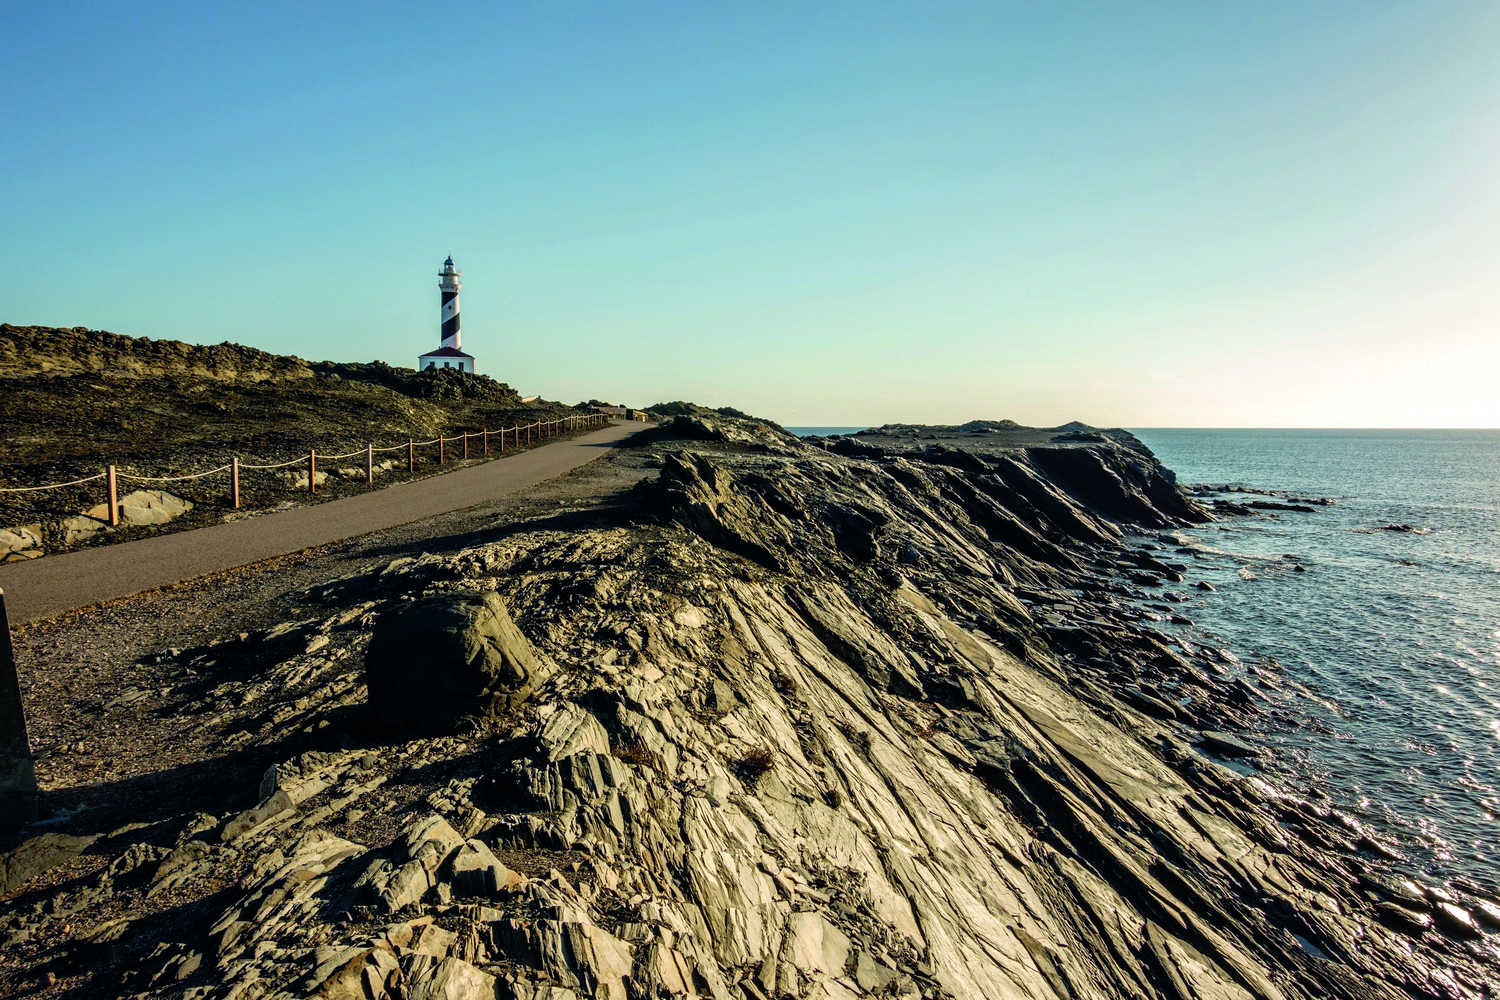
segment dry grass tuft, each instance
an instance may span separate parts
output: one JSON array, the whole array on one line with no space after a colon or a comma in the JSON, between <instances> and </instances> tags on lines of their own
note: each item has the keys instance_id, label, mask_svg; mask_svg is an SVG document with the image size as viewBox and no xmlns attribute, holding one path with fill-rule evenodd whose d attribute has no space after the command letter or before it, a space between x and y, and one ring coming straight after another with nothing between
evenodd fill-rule
<instances>
[{"instance_id":1,"label":"dry grass tuft","mask_svg":"<svg viewBox=\"0 0 1500 1000\"><path fill-rule=\"evenodd\" d=\"M654 770L660 770L661 763L659 755L640 741L631 741L612 748L611 755L630 764L644 767Z\"/></svg>"},{"instance_id":2,"label":"dry grass tuft","mask_svg":"<svg viewBox=\"0 0 1500 1000\"><path fill-rule=\"evenodd\" d=\"M840 721L836 726L847 740L863 755L868 756L871 746L871 738L868 731L856 729L853 725L845 721Z\"/></svg>"},{"instance_id":3,"label":"dry grass tuft","mask_svg":"<svg viewBox=\"0 0 1500 1000\"><path fill-rule=\"evenodd\" d=\"M734 763L735 769L748 788L753 790L764 775L776 766L775 754L769 749L764 747L752 747L744 752Z\"/></svg>"},{"instance_id":4,"label":"dry grass tuft","mask_svg":"<svg viewBox=\"0 0 1500 1000\"><path fill-rule=\"evenodd\" d=\"M795 678L776 668L771 674L771 682L776 691L787 698L792 698L797 694L799 687Z\"/></svg>"}]
</instances>

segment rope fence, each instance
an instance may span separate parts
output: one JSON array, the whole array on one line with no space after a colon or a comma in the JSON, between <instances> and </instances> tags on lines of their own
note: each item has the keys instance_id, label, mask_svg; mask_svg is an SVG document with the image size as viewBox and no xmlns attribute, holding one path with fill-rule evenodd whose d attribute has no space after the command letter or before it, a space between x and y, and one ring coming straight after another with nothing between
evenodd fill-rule
<instances>
[{"instance_id":1,"label":"rope fence","mask_svg":"<svg viewBox=\"0 0 1500 1000\"><path fill-rule=\"evenodd\" d=\"M235 510L241 507L241 473L248 471L269 471L297 466L306 467L306 484L296 479L292 488L317 493L318 463L363 457L365 484L373 484L376 471L374 456L378 454L406 452L408 473L415 473L419 465L418 450L437 445L437 462L440 466L450 460L448 446L459 443L462 450L461 461L471 458L470 441L476 441L479 454L503 453L507 447L507 435L512 449L578 430L602 427L609 421L609 415L600 413L571 416L496 430L483 429L449 437L441 435L429 441L412 440L389 447L376 447L372 442L359 450L337 455L321 455L314 449L284 462L261 465L244 464L236 456L226 464L198 473L167 477L148 477L119 472L113 464L97 474L62 483L23 487L0 487L0 494L16 494L56 490L104 480L108 506L108 525L118 526L120 516L118 488L121 482L150 483L175 483L201 479L229 472L229 498ZM492 448L491 435L497 436L498 448Z\"/></svg>"},{"instance_id":2,"label":"rope fence","mask_svg":"<svg viewBox=\"0 0 1500 1000\"><path fill-rule=\"evenodd\" d=\"M64 488L97 480L106 477L106 471L98 474L69 482L31 487L0 488L0 492L7 493L13 493L36 492Z\"/></svg>"},{"instance_id":3,"label":"rope fence","mask_svg":"<svg viewBox=\"0 0 1500 1000\"><path fill-rule=\"evenodd\" d=\"M200 473L175 477L144 477L120 473L116 474L118 480L128 480L140 482L157 482L162 483L187 481L201 478L230 469L231 465L227 464L217 468Z\"/></svg>"}]
</instances>

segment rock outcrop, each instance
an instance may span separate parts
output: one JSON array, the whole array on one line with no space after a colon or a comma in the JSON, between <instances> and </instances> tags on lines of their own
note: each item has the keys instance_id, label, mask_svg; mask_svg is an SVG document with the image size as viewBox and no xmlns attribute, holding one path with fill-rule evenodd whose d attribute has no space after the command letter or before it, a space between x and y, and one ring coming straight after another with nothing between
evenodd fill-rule
<instances>
[{"instance_id":1,"label":"rock outcrop","mask_svg":"<svg viewBox=\"0 0 1500 1000\"><path fill-rule=\"evenodd\" d=\"M15 561L42 556L42 524L35 524L14 526L8 529L0 529L0 562Z\"/></svg>"},{"instance_id":2,"label":"rock outcrop","mask_svg":"<svg viewBox=\"0 0 1500 1000\"><path fill-rule=\"evenodd\" d=\"M278 764L237 814L184 818L146 843L125 830L90 849L111 851L102 881L117 900L166 881L205 912L152 926L150 949L117 966L119 995L217 997L774 998L1369 998L1482 996L1496 952L1479 899L1406 883L1360 823L1225 766L1240 725L1258 711L1228 653L1171 643L1117 598L1135 592L1130 575L1179 573L1166 559L1122 544L1132 532L1205 520L1150 457L1115 438L1073 444L1088 455L891 448L852 458L781 439L762 451L727 439L682 446L664 437L645 450L662 472L625 496L614 513L586 527L551 519L511 527L452 556L407 560L321 586L329 617L178 655L179 663L226 674L200 710L215 717L255 704L227 748L268 747L363 704L358 651L368 644L370 702L388 706L419 694L427 670L455 669L468 686L438 714L484 699L473 664L506 663L500 621L550 663L525 675L535 688L502 717L402 743L347 727L337 748ZM102 898L83 884L0 930L28 936ZM84 955L123 948L107 926L78 938Z\"/></svg>"},{"instance_id":3,"label":"rock outcrop","mask_svg":"<svg viewBox=\"0 0 1500 1000\"><path fill-rule=\"evenodd\" d=\"M161 490L137 490L119 498L117 510L117 520L121 526L146 526L166 524L193 509L194 504L190 501ZM65 519L52 526L63 545L70 545L93 538L100 533L112 530L109 520L109 503L94 506L77 516Z\"/></svg>"}]
</instances>

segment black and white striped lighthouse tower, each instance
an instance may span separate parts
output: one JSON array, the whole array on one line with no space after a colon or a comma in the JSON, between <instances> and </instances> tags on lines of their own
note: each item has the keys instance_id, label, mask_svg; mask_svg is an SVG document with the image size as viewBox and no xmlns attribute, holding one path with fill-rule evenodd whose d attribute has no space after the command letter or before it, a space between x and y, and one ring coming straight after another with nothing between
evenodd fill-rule
<instances>
[{"instance_id":1,"label":"black and white striped lighthouse tower","mask_svg":"<svg viewBox=\"0 0 1500 1000\"><path fill-rule=\"evenodd\" d=\"M456 267L450 255L446 260L440 273L441 307L441 346L457 349L461 348L460 338L459 293L461 286L461 274Z\"/></svg>"},{"instance_id":2,"label":"black and white striped lighthouse tower","mask_svg":"<svg viewBox=\"0 0 1500 1000\"><path fill-rule=\"evenodd\" d=\"M433 368L452 368L469 372L474 372L474 358L461 350L459 303L459 291L461 287L461 274L450 255L439 272L441 299L441 343L439 349L420 356L418 370Z\"/></svg>"}]
</instances>

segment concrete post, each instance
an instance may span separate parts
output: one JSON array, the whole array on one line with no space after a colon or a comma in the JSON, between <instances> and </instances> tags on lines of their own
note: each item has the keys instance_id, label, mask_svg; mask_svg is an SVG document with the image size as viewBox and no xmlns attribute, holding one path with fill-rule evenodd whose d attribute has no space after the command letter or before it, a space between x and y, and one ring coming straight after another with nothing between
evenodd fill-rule
<instances>
[{"instance_id":1,"label":"concrete post","mask_svg":"<svg viewBox=\"0 0 1500 1000\"><path fill-rule=\"evenodd\" d=\"M0 589L0 827L26 823L36 818L38 785L28 736L16 662L5 608L4 593Z\"/></svg>"}]
</instances>

